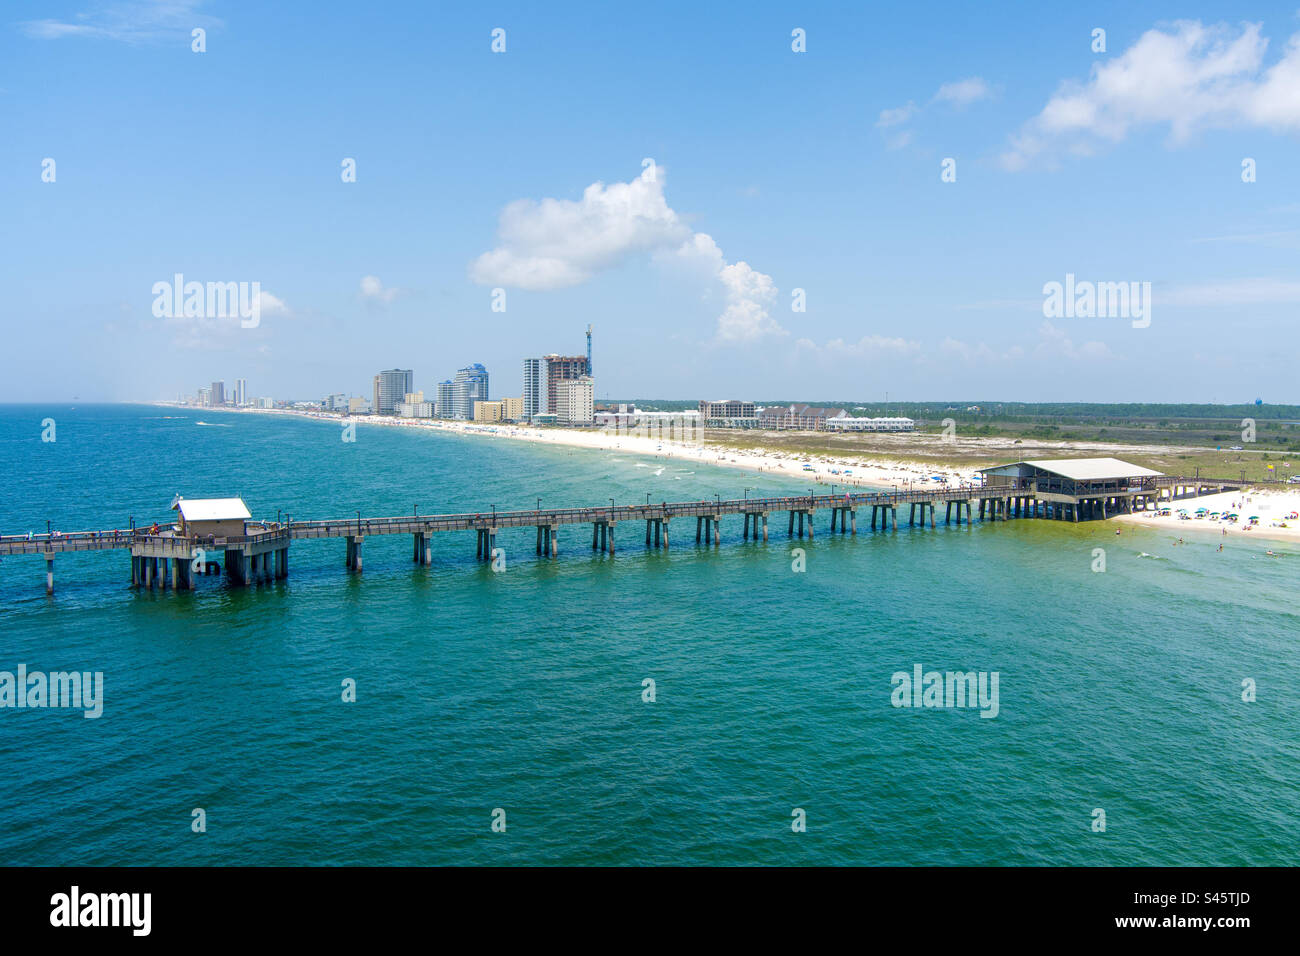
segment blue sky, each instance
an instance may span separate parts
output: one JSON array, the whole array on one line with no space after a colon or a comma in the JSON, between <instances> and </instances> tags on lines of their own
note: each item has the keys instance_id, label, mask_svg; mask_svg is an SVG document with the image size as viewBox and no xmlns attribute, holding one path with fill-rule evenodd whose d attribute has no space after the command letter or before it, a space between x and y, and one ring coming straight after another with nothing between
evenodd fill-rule
<instances>
[{"instance_id":1,"label":"blue sky","mask_svg":"<svg viewBox=\"0 0 1300 956\"><path fill-rule=\"evenodd\" d=\"M253 394L312 399L336 390L365 395L378 368L411 367L425 390L472 361L489 366L495 395L519 394L523 356L582 350L586 323L594 324L597 397L1230 401L1296 402L1300 279L1300 17L1295 0L1281 4L945 4L865 10L858 4L478 5L18 0L0 13L0 281L6 364L0 401L170 398L213 379L247 378ZM153 285L178 273L198 282L259 282L265 298L259 324L153 316ZM1124 318L1044 318L1043 286L1070 273L1085 281L1152 283L1151 325L1140 329ZM192 28L206 30L206 53L191 52ZM343 158L356 159L356 183L340 180ZM806 53L791 51L792 29L806 30ZM943 159L956 160L956 182L940 181ZM506 30L506 53L490 51L496 27ZM492 289L506 289L506 311L492 311ZM1106 29L1106 53L1091 50L1096 27ZM1244 158L1255 160L1256 182L1241 181ZM55 160L55 182L42 182L43 159ZM804 289L806 312L791 310L793 290Z\"/></svg>"}]
</instances>

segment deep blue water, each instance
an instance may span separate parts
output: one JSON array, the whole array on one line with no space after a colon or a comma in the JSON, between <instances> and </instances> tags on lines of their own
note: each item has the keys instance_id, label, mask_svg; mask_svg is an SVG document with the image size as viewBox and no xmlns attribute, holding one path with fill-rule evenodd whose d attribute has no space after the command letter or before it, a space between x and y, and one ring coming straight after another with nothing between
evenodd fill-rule
<instances>
[{"instance_id":1,"label":"deep blue water","mask_svg":"<svg viewBox=\"0 0 1300 956\"><path fill-rule=\"evenodd\" d=\"M87 721L77 711L0 709L0 754L7 784L0 810L0 864L693 864L1295 864L1300 861L1297 580L1300 556L1275 543L1192 539L1177 548L1164 532L1032 521L880 533L830 538L822 515L816 541L787 542L782 516L768 545L740 542L741 518L725 519L722 548L697 547L683 524L667 552L645 552L642 529L621 525L617 557L592 556L589 529L561 528L558 561L535 558L533 531L503 531L504 574L475 563L472 533L438 536L431 569L411 565L409 537L366 540L364 574L346 573L342 540L294 543L288 581L240 590L206 578L195 593L131 592L126 554L61 555L55 596L46 597L40 557L15 557L0 563L0 669L103 671L104 716ZM170 498L242 495L257 518L426 513L590 504L805 491L806 485L765 475L608 453L361 425L348 445L333 423L140 406L0 406L0 531L109 528L167 518ZM891 707L892 673L927 669L999 672L999 712ZM193 808L207 811L207 833L190 832ZM39 440L44 417L57 420L57 442ZM793 808L807 811L807 833L791 832ZM1107 549L1107 572L1091 571L1094 547ZM342 702L341 681L357 681L358 701ZM491 831L493 809L506 810L507 832ZM1107 832L1091 831L1093 809L1106 810ZM1258 700L1241 701L1244 678L1257 681ZM642 702L642 679L656 681L656 702ZM794 546L806 551L806 572L792 571Z\"/></svg>"}]
</instances>

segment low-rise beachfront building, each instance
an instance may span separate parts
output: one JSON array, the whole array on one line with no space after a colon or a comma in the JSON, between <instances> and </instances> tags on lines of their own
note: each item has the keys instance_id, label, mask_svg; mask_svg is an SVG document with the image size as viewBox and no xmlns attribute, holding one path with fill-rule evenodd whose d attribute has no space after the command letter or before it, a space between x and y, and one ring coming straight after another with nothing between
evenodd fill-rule
<instances>
[{"instance_id":1,"label":"low-rise beachfront building","mask_svg":"<svg viewBox=\"0 0 1300 956\"><path fill-rule=\"evenodd\" d=\"M719 428L757 428L759 421L755 403L751 401L722 399L713 401L701 400L698 406L698 413L700 420L706 427Z\"/></svg>"},{"instance_id":2,"label":"low-rise beachfront building","mask_svg":"<svg viewBox=\"0 0 1300 956\"><path fill-rule=\"evenodd\" d=\"M915 423L913 419L902 417L842 417L826 419L825 430L832 431L893 432L911 432L915 430Z\"/></svg>"},{"instance_id":3,"label":"low-rise beachfront building","mask_svg":"<svg viewBox=\"0 0 1300 956\"><path fill-rule=\"evenodd\" d=\"M811 430L818 431L826 429L829 421L849 417L844 409L817 407L804 404L796 404L788 406L769 406L758 410L759 426L764 429L773 430Z\"/></svg>"},{"instance_id":4,"label":"low-rise beachfront building","mask_svg":"<svg viewBox=\"0 0 1300 956\"><path fill-rule=\"evenodd\" d=\"M1104 518L1116 513L1143 510L1158 499L1160 492L1158 481L1162 473L1113 458L1089 458L1023 461L979 470L983 478L981 498L1026 500L1059 507L1076 521L1082 518Z\"/></svg>"}]
</instances>

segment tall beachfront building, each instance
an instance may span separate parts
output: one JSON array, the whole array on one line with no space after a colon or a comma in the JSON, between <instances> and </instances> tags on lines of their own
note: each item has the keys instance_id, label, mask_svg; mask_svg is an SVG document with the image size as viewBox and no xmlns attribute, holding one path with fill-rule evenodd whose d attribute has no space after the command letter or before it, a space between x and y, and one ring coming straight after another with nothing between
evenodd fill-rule
<instances>
[{"instance_id":1,"label":"tall beachfront building","mask_svg":"<svg viewBox=\"0 0 1300 956\"><path fill-rule=\"evenodd\" d=\"M454 414L450 417L463 420L471 420L474 416L474 402L490 400L488 372L482 364L475 363L457 371L452 383L453 387L453 394L452 398Z\"/></svg>"},{"instance_id":2,"label":"tall beachfront building","mask_svg":"<svg viewBox=\"0 0 1300 956\"><path fill-rule=\"evenodd\" d=\"M579 377L561 380L556 383L556 405L555 412L559 423L564 424L585 425L594 423L594 388L593 379L589 376L584 375Z\"/></svg>"},{"instance_id":3,"label":"tall beachfront building","mask_svg":"<svg viewBox=\"0 0 1300 956\"><path fill-rule=\"evenodd\" d=\"M535 415L543 412L546 392L545 367L544 359L538 358L524 358L523 363L523 418L528 421Z\"/></svg>"},{"instance_id":4,"label":"tall beachfront building","mask_svg":"<svg viewBox=\"0 0 1300 956\"><path fill-rule=\"evenodd\" d=\"M224 381L214 381L211 386L210 397L211 405L216 406L220 406L225 404Z\"/></svg>"},{"instance_id":5,"label":"tall beachfront building","mask_svg":"<svg viewBox=\"0 0 1300 956\"><path fill-rule=\"evenodd\" d=\"M524 359L524 401L523 418L530 419L537 414L559 414L558 386L562 382L589 376L589 359L585 356L563 356L556 354L551 354L538 358Z\"/></svg>"},{"instance_id":6,"label":"tall beachfront building","mask_svg":"<svg viewBox=\"0 0 1300 956\"><path fill-rule=\"evenodd\" d=\"M390 369L382 371L374 376L372 410L375 415L393 415L406 394L413 392L413 370Z\"/></svg>"},{"instance_id":7,"label":"tall beachfront building","mask_svg":"<svg viewBox=\"0 0 1300 956\"><path fill-rule=\"evenodd\" d=\"M236 406L242 407L247 404L246 387L246 380L243 378L238 378L235 383L234 402Z\"/></svg>"}]
</instances>

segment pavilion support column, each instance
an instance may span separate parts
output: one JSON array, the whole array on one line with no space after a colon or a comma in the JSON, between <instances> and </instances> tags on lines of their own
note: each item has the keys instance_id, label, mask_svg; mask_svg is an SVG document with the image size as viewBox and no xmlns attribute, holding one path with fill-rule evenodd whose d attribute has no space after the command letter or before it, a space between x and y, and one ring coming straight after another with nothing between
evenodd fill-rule
<instances>
[{"instance_id":1,"label":"pavilion support column","mask_svg":"<svg viewBox=\"0 0 1300 956\"><path fill-rule=\"evenodd\" d=\"M170 585L173 591L177 589L178 579L179 574L178 565L181 563L179 559L172 559L170 570Z\"/></svg>"}]
</instances>

